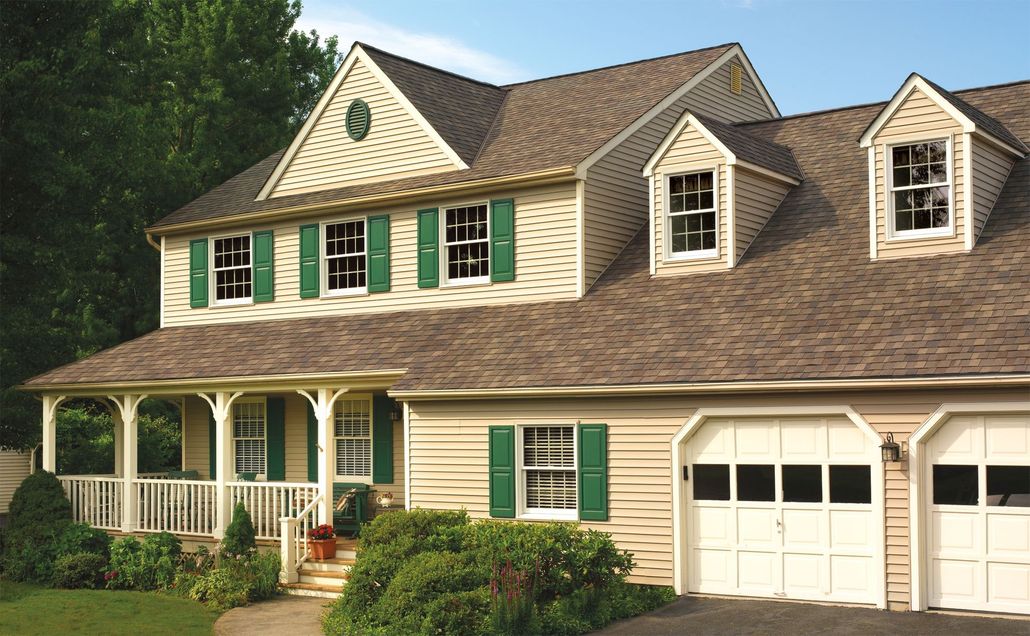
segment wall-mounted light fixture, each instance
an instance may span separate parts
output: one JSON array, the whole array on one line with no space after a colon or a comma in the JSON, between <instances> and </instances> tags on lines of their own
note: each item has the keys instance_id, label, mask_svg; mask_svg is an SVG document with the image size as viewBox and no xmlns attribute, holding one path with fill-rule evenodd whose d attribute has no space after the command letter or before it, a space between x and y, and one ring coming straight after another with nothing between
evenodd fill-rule
<instances>
[{"instance_id":1,"label":"wall-mounted light fixture","mask_svg":"<svg viewBox=\"0 0 1030 636\"><path fill-rule=\"evenodd\" d=\"M901 446L895 442L892 433L888 433L885 441L880 447L883 462L896 462L900 461L901 455Z\"/></svg>"}]
</instances>

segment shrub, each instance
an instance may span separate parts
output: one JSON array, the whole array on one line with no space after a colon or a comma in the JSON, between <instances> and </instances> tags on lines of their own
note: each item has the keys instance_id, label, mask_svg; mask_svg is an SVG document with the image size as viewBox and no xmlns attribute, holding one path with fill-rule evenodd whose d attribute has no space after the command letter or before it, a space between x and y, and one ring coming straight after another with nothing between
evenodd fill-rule
<instances>
[{"instance_id":1,"label":"shrub","mask_svg":"<svg viewBox=\"0 0 1030 636\"><path fill-rule=\"evenodd\" d=\"M126 537L115 542L111 547L109 574L106 578L108 587L114 589L133 589L143 591L169 588L173 585L181 552L181 541L176 537L166 532L146 536L142 543L131 537Z\"/></svg>"},{"instance_id":2,"label":"shrub","mask_svg":"<svg viewBox=\"0 0 1030 636\"><path fill-rule=\"evenodd\" d=\"M72 523L65 527L56 544L56 552L59 556L86 553L102 556L105 564L109 557L112 539L107 533L84 523Z\"/></svg>"},{"instance_id":3,"label":"shrub","mask_svg":"<svg viewBox=\"0 0 1030 636\"><path fill-rule=\"evenodd\" d=\"M71 508L60 482L53 473L41 471L27 476L14 493L10 504L2 558L2 570L5 577L13 580L50 584L53 572L53 562L57 556L56 547L57 541L71 521Z\"/></svg>"},{"instance_id":4,"label":"shrub","mask_svg":"<svg viewBox=\"0 0 1030 636\"><path fill-rule=\"evenodd\" d=\"M221 549L223 555L229 557L254 554L257 550L254 527L250 516L243 502L237 502L234 509L231 522L226 529Z\"/></svg>"},{"instance_id":5,"label":"shrub","mask_svg":"<svg viewBox=\"0 0 1030 636\"><path fill-rule=\"evenodd\" d=\"M106 558L99 554L84 552L83 553L67 554L58 558L54 565L54 582L58 587L71 589L84 588L98 588L102 582L107 562Z\"/></svg>"},{"instance_id":6,"label":"shrub","mask_svg":"<svg viewBox=\"0 0 1030 636\"><path fill-rule=\"evenodd\" d=\"M222 611L247 604L248 602L266 599L275 595L278 588L278 578L280 570L280 559L278 553L271 552L266 554L255 554L251 556L223 560L221 567L201 573L182 571L177 575L173 586L178 594L207 604L217 610Z\"/></svg>"},{"instance_id":7,"label":"shrub","mask_svg":"<svg viewBox=\"0 0 1030 636\"><path fill-rule=\"evenodd\" d=\"M420 509L376 516L373 521L362 528L359 544L362 549L382 545L389 545L397 543L414 544L419 551L456 551L460 549L462 529L470 523L467 511L437 511Z\"/></svg>"},{"instance_id":8,"label":"shrub","mask_svg":"<svg viewBox=\"0 0 1030 636\"><path fill-rule=\"evenodd\" d=\"M598 629L614 621L638 615L658 608L676 599L672 588L617 582L604 589L582 589L552 602L545 607L541 615L542 633L559 636L572 636Z\"/></svg>"},{"instance_id":9,"label":"shrub","mask_svg":"<svg viewBox=\"0 0 1030 636\"><path fill-rule=\"evenodd\" d=\"M423 623L439 623L446 618L428 613L431 608L443 609L435 602L443 595L474 591L489 585L489 570L471 554L430 552L408 561L400 568L383 595L373 614L374 623L391 628L396 633L422 633Z\"/></svg>"}]
</instances>

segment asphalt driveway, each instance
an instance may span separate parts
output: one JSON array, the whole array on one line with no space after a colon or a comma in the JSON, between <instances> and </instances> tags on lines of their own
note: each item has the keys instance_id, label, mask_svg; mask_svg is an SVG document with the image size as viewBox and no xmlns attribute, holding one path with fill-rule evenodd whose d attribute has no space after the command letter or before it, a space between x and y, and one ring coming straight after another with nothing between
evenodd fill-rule
<instances>
[{"instance_id":1,"label":"asphalt driveway","mask_svg":"<svg viewBox=\"0 0 1030 636\"><path fill-rule=\"evenodd\" d=\"M967 636L1030 635L1030 620L968 616L930 613L890 612L873 609L827 606L800 603L695 597L686 596L654 612L614 624L595 634L607 636L664 636L746 634L762 635L871 634L933 634L937 636L948 634L963 634Z\"/></svg>"}]
</instances>

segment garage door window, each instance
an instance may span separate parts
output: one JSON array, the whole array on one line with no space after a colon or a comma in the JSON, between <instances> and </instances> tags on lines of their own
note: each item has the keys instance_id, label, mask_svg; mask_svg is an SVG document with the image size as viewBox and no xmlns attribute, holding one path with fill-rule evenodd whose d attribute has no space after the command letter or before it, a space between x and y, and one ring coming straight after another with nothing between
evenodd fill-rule
<instances>
[{"instance_id":1,"label":"garage door window","mask_svg":"<svg viewBox=\"0 0 1030 636\"><path fill-rule=\"evenodd\" d=\"M1009 506L1030 507L1030 466L986 466L987 492L987 506Z\"/></svg>"},{"instance_id":2,"label":"garage door window","mask_svg":"<svg viewBox=\"0 0 1030 636\"><path fill-rule=\"evenodd\" d=\"M933 465L933 503L944 505L961 505L974 506L978 504L978 467L974 465L941 465Z\"/></svg>"},{"instance_id":3,"label":"garage door window","mask_svg":"<svg viewBox=\"0 0 1030 636\"><path fill-rule=\"evenodd\" d=\"M695 500L709 500L728 501L730 497L730 489L729 468L728 464L694 464L693 496Z\"/></svg>"},{"instance_id":4,"label":"garage door window","mask_svg":"<svg viewBox=\"0 0 1030 636\"><path fill-rule=\"evenodd\" d=\"M773 465L752 465L742 464L736 466L737 482L737 500L742 501L775 501L775 482Z\"/></svg>"},{"instance_id":5,"label":"garage door window","mask_svg":"<svg viewBox=\"0 0 1030 636\"><path fill-rule=\"evenodd\" d=\"M783 502L822 502L822 471L820 465L783 465L782 472Z\"/></svg>"},{"instance_id":6,"label":"garage door window","mask_svg":"<svg viewBox=\"0 0 1030 636\"><path fill-rule=\"evenodd\" d=\"M829 472L830 503L843 503L866 504L871 503L871 474L869 465L854 466L846 465L830 465Z\"/></svg>"}]
</instances>

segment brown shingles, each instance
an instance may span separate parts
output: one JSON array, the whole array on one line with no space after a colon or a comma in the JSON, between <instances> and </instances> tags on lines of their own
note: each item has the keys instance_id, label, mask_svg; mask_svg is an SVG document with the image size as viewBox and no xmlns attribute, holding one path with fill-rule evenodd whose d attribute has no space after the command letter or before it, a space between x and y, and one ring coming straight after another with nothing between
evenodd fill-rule
<instances>
[{"instance_id":1,"label":"brown shingles","mask_svg":"<svg viewBox=\"0 0 1030 636\"><path fill-rule=\"evenodd\" d=\"M35 378L29 385L40 388L53 383L104 382L408 368L399 389L498 388L654 383L923 376L1029 372L1030 357L1030 158L1018 161L972 253L870 262L869 258L866 156L855 140L881 106L867 106L741 126L749 134L792 148L807 179L791 191L735 269L689 276L649 279L646 232L641 232L581 301L461 308L163 329ZM1030 82L961 93L962 98L1022 135L1030 135Z\"/></svg>"}]
</instances>

